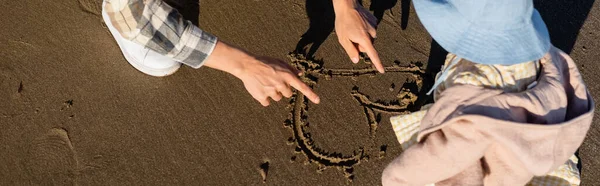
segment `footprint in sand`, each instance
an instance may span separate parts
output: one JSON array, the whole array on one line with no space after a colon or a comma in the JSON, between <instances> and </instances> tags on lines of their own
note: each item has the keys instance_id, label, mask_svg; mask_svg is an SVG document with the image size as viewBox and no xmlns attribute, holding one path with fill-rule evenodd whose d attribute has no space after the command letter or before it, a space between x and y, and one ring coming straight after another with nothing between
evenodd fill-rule
<instances>
[{"instance_id":1,"label":"footprint in sand","mask_svg":"<svg viewBox=\"0 0 600 186\"><path fill-rule=\"evenodd\" d=\"M82 10L91 14L98 15L96 16L101 16L102 6L102 0L78 0L79 5Z\"/></svg>"},{"instance_id":2,"label":"footprint in sand","mask_svg":"<svg viewBox=\"0 0 600 186\"><path fill-rule=\"evenodd\" d=\"M295 92L288 106L290 111L289 118L284 122L284 126L292 130L293 136L288 139L288 144L295 145L295 152L304 154L308 160L306 164L313 163L318 166L317 172L321 172L330 167L334 167L344 171L344 175L350 183L354 178L354 166L369 159L370 152L375 152L378 154L372 154L382 158L387 150L387 145L379 146L375 145L374 139L379 123L379 113L400 114L407 114L409 106L413 105L417 99L417 95L408 88L402 87L400 91L397 95L397 100L387 101L372 101L369 96L359 92L358 87L354 87L350 93L363 108L365 116L365 120L369 127L370 138L372 145L360 148L354 151L353 155L346 155L335 152L329 152L316 146L312 138L310 133L305 130L309 123L309 104L304 95L300 92ZM294 66L304 72L301 80L313 87L319 78L323 78L328 80L334 77L349 77L355 79L361 76L374 76L378 74L377 70L372 68L358 69L329 69L323 68L319 62L308 60L302 55L292 53L288 56ZM415 65L407 66L401 66L395 65L390 67L385 67L386 72L391 73L403 73L412 74L414 81L414 86L421 87L424 70ZM296 156L292 156L291 163L297 160ZM395 89L395 84L391 86Z\"/></svg>"},{"instance_id":3,"label":"footprint in sand","mask_svg":"<svg viewBox=\"0 0 600 186\"><path fill-rule=\"evenodd\" d=\"M267 178L269 169L269 161L266 161L260 165L259 168L259 172L261 176L263 184L267 182Z\"/></svg>"},{"instance_id":4,"label":"footprint in sand","mask_svg":"<svg viewBox=\"0 0 600 186\"><path fill-rule=\"evenodd\" d=\"M27 162L27 167L34 181L39 184L58 185L76 185L78 161L77 161L74 150L66 130L61 128L53 128L43 135L34 140L29 150Z\"/></svg>"}]
</instances>

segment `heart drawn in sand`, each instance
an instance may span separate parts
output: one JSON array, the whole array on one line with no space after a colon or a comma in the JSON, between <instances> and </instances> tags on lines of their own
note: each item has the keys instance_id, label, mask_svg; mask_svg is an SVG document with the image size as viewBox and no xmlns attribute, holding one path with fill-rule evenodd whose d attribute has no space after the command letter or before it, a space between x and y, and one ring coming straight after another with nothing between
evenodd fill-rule
<instances>
[{"instance_id":1,"label":"heart drawn in sand","mask_svg":"<svg viewBox=\"0 0 600 186\"><path fill-rule=\"evenodd\" d=\"M309 106L308 99L300 92L296 91L290 101L288 108L290 111L289 118L284 121L284 126L292 130L293 136L288 139L288 145L295 145L295 152L303 154L308 159L306 164L315 163L318 167L317 172L320 172L330 167L334 167L344 171L345 176L350 183L354 178L354 166L369 159L371 148L377 148L378 152L385 154L386 144L378 148L369 146L356 149L352 155L345 155L341 153L333 152L329 152L316 146L312 138L310 133L304 129L308 126L309 116ZM400 92L396 96L398 100L390 101L371 101L368 96L358 91L358 87L354 87L350 93L355 100L364 108L365 120L369 127L370 140L374 142L375 135L379 124L376 113L403 114L409 113L408 109L417 99L417 94L406 88L402 88ZM305 72L301 77L304 82L311 86L316 85L319 78L331 79L333 77L349 77L354 79L360 76L374 76L378 74L377 70L373 68L357 69L327 69L317 62L306 59L303 55L292 53L288 55L293 66ZM416 65L404 66L395 65L390 67L385 67L386 73L406 73L411 75L418 87L422 87L421 86L425 71ZM292 156L292 161L296 161L296 156Z\"/></svg>"}]
</instances>

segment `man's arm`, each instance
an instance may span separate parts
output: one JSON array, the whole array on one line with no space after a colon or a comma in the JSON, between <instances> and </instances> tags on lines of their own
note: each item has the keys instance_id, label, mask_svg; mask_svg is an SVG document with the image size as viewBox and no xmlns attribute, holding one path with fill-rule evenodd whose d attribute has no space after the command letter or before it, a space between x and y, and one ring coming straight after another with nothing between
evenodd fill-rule
<instances>
[{"instance_id":1,"label":"man's arm","mask_svg":"<svg viewBox=\"0 0 600 186\"><path fill-rule=\"evenodd\" d=\"M284 97L290 98L293 94L292 87L303 93L311 101L318 104L320 100L319 96L313 92L311 88L300 80L297 76L301 72L291 66L287 63L277 59L261 56L255 56L241 49L219 40L213 52L206 61L205 66L226 72L238 78L243 82L245 87L252 97L258 101L264 106L268 106L270 104L268 99L269 97L275 101L279 101Z\"/></svg>"},{"instance_id":2,"label":"man's arm","mask_svg":"<svg viewBox=\"0 0 600 186\"><path fill-rule=\"evenodd\" d=\"M203 31L194 25L189 20L184 20L181 14L166 3L161 0L106 0L105 9L112 23L123 37L134 42L161 54L183 63L194 68L198 68L203 65L209 54L211 54L217 42L217 38L209 33Z\"/></svg>"},{"instance_id":3,"label":"man's arm","mask_svg":"<svg viewBox=\"0 0 600 186\"><path fill-rule=\"evenodd\" d=\"M284 97L292 97L292 87L300 91L314 103L319 103L321 99L312 91L312 89L297 78L298 71L282 61L273 58L256 56L238 48L221 41L217 41L216 37L199 29L189 21L183 19L182 15L177 11L161 0L107 0L104 8L108 14L110 20L124 38L131 40L150 49L194 68L198 68L202 65L229 73L240 79L251 96L265 106L270 104L268 98L278 101Z\"/></svg>"}]
</instances>

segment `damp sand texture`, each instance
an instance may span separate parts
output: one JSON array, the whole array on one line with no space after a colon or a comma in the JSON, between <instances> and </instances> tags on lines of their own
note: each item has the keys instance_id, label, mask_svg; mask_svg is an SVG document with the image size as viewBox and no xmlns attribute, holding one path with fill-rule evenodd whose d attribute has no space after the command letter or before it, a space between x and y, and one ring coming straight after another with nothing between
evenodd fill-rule
<instances>
[{"instance_id":1,"label":"damp sand texture","mask_svg":"<svg viewBox=\"0 0 600 186\"><path fill-rule=\"evenodd\" d=\"M425 87L431 40L420 24L412 7L403 15L401 1L382 14L375 45L388 72L379 75L367 63L353 64L338 43L336 34L330 29L332 16L326 6L315 0L201 1L198 9L187 9L181 12L198 21L200 27L226 41L258 55L272 56L308 71L302 78L321 96L321 103L317 105L307 102L299 92L291 99L285 99L266 108L261 106L246 92L241 82L228 74L207 68L195 69L184 67L171 76L161 78L149 77L137 71L126 62L99 15L101 0L75 0L55 1L28 0L3 2L0 9L4 16L0 22L0 96L0 185L307 185L379 185L382 170L401 150L389 122L389 116L410 112L417 103L419 92ZM600 10L595 5L572 53L575 61L586 63L582 73L587 83L596 82L594 59L600 58L594 51L599 40L595 31L600 24L596 19ZM590 136L580 151L584 165L583 183L597 183L598 174L588 170L597 170L600 162L596 157L598 132L591 128ZM176 6L193 7L198 1L177 2ZM315 45L317 49L313 56L295 55L310 50ZM596 85L590 84L592 93L598 92ZM329 29L332 33L312 33ZM365 0L365 6L370 7L371 1Z\"/></svg>"}]
</instances>

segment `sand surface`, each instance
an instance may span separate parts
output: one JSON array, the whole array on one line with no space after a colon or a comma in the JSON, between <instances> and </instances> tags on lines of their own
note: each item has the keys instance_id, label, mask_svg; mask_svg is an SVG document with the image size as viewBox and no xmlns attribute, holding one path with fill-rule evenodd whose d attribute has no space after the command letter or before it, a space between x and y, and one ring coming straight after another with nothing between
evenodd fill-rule
<instances>
[{"instance_id":1,"label":"sand surface","mask_svg":"<svg viewBox=\"0 0 600 186\"><path fill-rule=\"evenodd\" d=\"M389 73L378 75L367 64L353 65L337 42L333 27L333 14L329 0L208 0L198 3L192 0L172 0L172 5L179 8L186 17L221 39L242 47L253 53L277 57L308 71L305 79L321 97L322 104L316 105L306 102L301 94L264 108L248 94L239 80L222 72L206 68L195 70L186 66L170 77L156 78L139 73L125 61L101 19L99 0L75 0L53 1L28 0L3 2L0 6L0 141L0 185L265 185L379 185L382 169L401 152L389 122L389 116L408 112L429 101L423 94L431 85L431 75L436 72L444 57L444 51L433 43L420 23L408 0L363 1L381 19L375 44ZM549 28L555 45L571 54L580 67L590 90L597 100L600 93L600 70L596 60L600 58L600 7L594 0L568 1L535 1ZM583 168L583 185L600 185L600 131L597 118L580 151ZM294 51L307 54L308 58L302 55L289 55Z\"/></svg>"}]
</instances>

